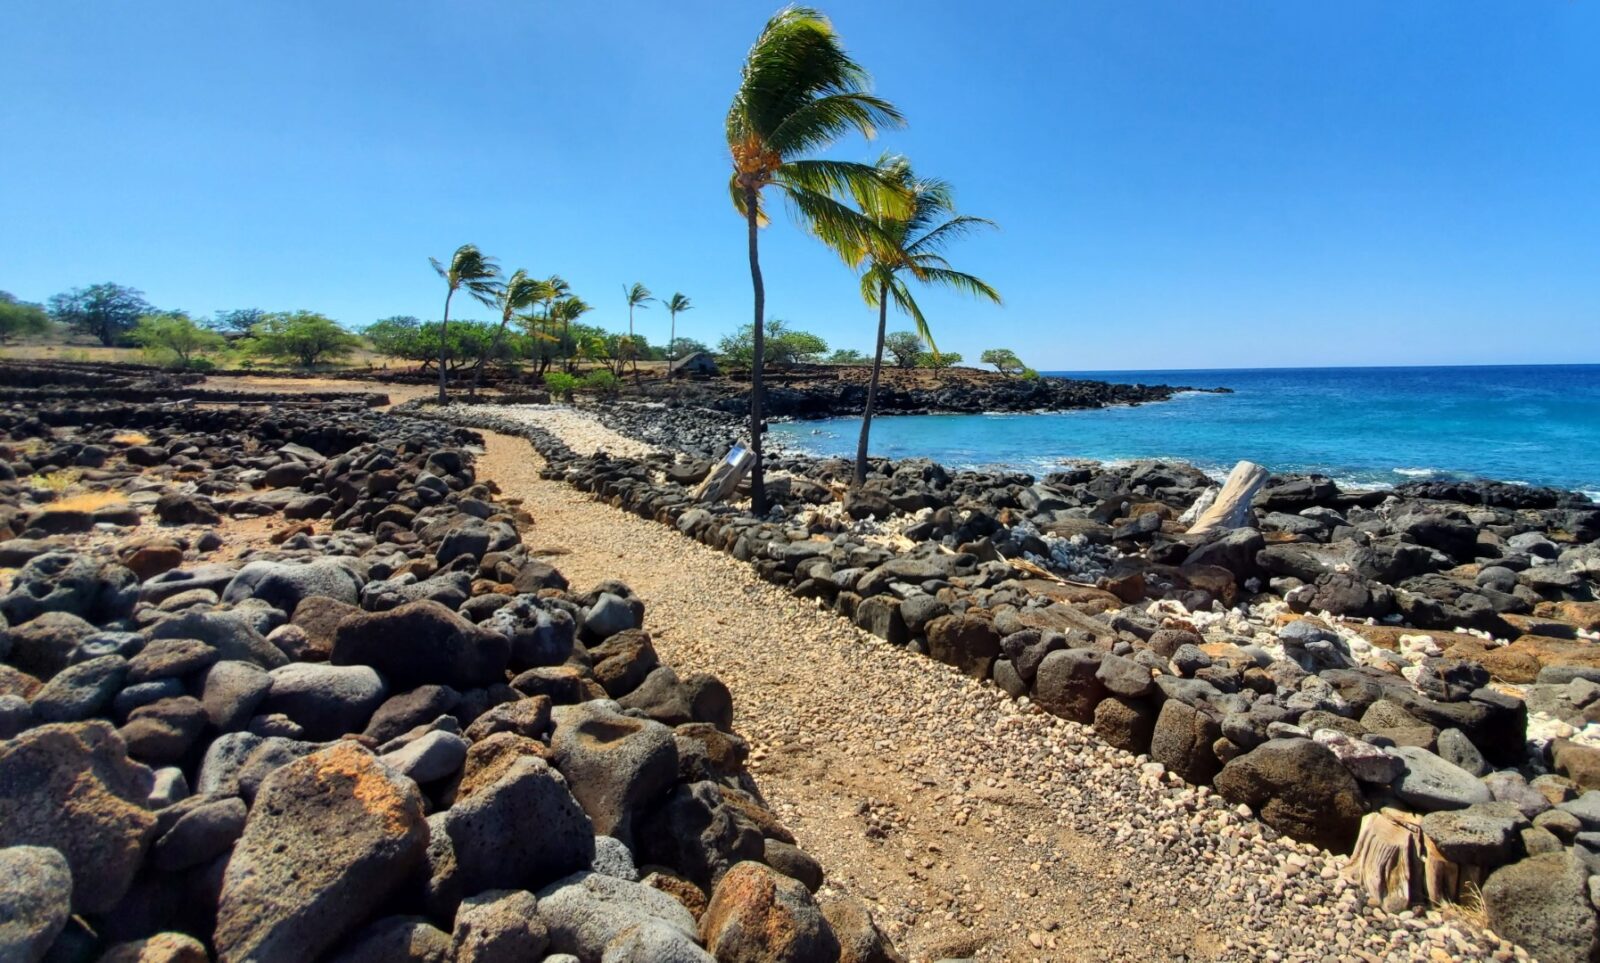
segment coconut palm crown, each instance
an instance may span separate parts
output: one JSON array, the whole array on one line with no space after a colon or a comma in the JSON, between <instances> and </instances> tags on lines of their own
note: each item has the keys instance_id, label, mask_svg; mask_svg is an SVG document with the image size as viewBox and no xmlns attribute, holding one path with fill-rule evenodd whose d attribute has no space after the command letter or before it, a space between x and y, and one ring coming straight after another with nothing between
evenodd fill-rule
<instances>
[{"instance_id":1,"label":"coconut palm crown","mask_svg":"<svg viewBox=\"0 0 1600 963\"><path fill-rule=\"evenodd\" d=\"M846 53L829 19L811 8L790 5L771 17L749 52L725 124L733 171L728 184L734 207L746 219L754 301L754 358L764 358L764 289L759 262L758 228L768 220L763 207L763 191L770 186L779 189L788 205L806 227L840 251L861 246L858 235L871 229L838 195L858 191L871 193L884 190L877 171L870 165L805 157L854 130L871 139L879 126L900 125L902 117L891 103L868 92L868 73ZM754 512L764 514L766 506L761 455L763 384L761 363L752 369L750 424Z\"/></svg>"},{"instance_id":2,"label":"coconut palm crown","mask_svg":"<svg viewBox=\"0 0 1600 963\"><path fill-rule=\"evenodd\" d=\"M491 345L484 346L475 370L471 391L474 396L481 383L483 369L491 357L498 357L506 329L516 311L530 307L543 297L545 282L530 276L526 270L518 269L499 287L494 296L501 314L500 323Z\"/></svg>"},{"instance_id":3,"label":"coconut palm crown","mask_svg":"<svg viewBox=\"0 0 1600 963\"><path fill-rule=\"evenodd\" d=\"M676 314L692 309L692 305L690 299L682 293L675 293L669 298L662 302L668 311L670 318L669 338L667 346L668 350L669 376L670 376L670 364L676 360L673 353L673 346L676 340L675 329Z\"/></svg>"},{"instance_id":4,"label":"coconut palm crown","mask_svg":"<svg viewBox=\"0 0 1600 963\"><path fill-rule=\"evenodd\" d=\"M445 367L448 350L448 325L451 300L458 290L464 289L476 300L488 307L495 307L499 286L499 268L494 259L484 255L474 244L464 244L454 252L448 265L442 263L436 258L429 257L431 265L448 286L440 334L439 381L439 403L447 402L447 383Z\"/></svg>"},{"instance_id":5,"label":"coconut palm crown","mask_svg":"<svg viewBox=\"0 0 1600 963\"><path fill-rule=\"evenodd\" d=\"M884 154L876 165L884 181L896 186L905 203L882 204L882 191L870 190L855 193L861 212L878 230L862 237L856 246L843 249L841 254L860 267L860 291L867 304L879 310L875 353L855 465L854 484L858 486L865 482L868 441L884 351L887 310L890 303L913 319L918 335L938 354L933 334L908 282L912 281L954 289L999 304L1002 298L992 286L976 276L953 269L943 254L950 243L981 228L993 228L995 223L985 218L956 214L951 186L943 180L917 176L904 156Z\"/></svg>"}]
</instances>

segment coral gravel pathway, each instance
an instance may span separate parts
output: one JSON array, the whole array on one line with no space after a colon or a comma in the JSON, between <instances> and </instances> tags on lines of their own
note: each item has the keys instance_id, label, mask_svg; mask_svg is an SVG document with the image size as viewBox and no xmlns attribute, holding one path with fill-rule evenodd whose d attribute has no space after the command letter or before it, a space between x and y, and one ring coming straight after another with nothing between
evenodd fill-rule
<instances>
[{"instance_id":1,"label":"coral gravel pathway","mask_svg":"<svg viewBox=\"0 0 1600 963\"><path fill-rule=\"evenodd\" d=\"M1031 710L943 665L906 653L756 578L751 567L654 523L599 503L563 483L538 478L543 461L525 440L484 431L487 449L477 468L536 519L528 543L558 556L552 560L579 589L619 574L647 603L646 627L665 661L681 669L714 671L734 692L737 728L752 745L752 771L782 821L830 873L827 885L864 899L910 961L970 956L983 960L1259 959L1322 960L1513 958L1512 948L1462 922L1431 914L1384 916L1335 876L1341 862L1286 840L1267 841L1260 826L1201 789L1173 784L1132 757L1099 744L1088 729Z\"/></svg>"}]
</instances>

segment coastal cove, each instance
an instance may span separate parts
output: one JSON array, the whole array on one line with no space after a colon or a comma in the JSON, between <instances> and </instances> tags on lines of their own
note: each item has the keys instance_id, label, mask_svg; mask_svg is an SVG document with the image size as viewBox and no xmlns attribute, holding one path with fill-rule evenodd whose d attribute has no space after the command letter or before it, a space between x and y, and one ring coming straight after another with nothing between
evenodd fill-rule
<instances>
[{"instance_id":1,"label":"coastal cove","mask_svg":"<svg viewBox=\"0 0 1600 963\"><path fill-rule=\"evenodd\" d=\"M1415 367L1058 372L1049 375L1141 384L1222 385L1233 389L1232 394L1182 393L1162 403L1031 414L944 414L875 418L872 453L895 458L923 456L954 468L1002 466L1043 474L1073 460L1117 461L1157 457L1185 461L1216 475L1244 457L1278 472L1321 472L1349 485L1372 487L1451 478L1483 478L1578 490L1600 499L1600 365L1557 366ZM842 418L773 424L775 439L791 449L816 455L848 455L854 452L860 419Z\"/></svg>"}]
</instances>

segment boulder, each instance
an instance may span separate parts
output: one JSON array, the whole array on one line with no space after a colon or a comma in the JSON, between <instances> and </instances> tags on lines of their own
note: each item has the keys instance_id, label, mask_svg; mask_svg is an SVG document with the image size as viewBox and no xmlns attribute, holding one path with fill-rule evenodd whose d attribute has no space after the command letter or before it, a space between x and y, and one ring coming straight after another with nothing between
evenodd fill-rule
<instances>
[{"instance_id":1,"label":"boulder","mask_svg":"<svg viewBox=\"0 0 1600 963\"><path fill-rule=\"evenodd\" d=\"M380 759L386 766L420 784L428 784L451 775L460 770L467 757L470 745L468 741L452 732L436 730L418 737L402 747L386 753Z\"/></svg>"},{"instance_id":2,"label":"boulder","mask_svg":"<svg viewBox=\"0 0 1600 963\"><path fill-rule=\"evenodd\" d=\"M627 628L614 633L602 642L589 647L588 651L593 663L593 677L612 698L620 698L634 691L660 663L647 632L635 628Z\"/></svg>"},{"instance_id":3,"label":"boulder","mask_svg":"<svg viewBox=\"0 0 1600 963\"><path fill-rule=\"evenodd\" d=\"M1036 703L1053 714L1085 724L1092 722L1095 707L1106 694L1105 687L1096 676L1101 660L1101 652L1087 649L1063 649L1048 653L1039 664L1035 676L1033 698Z\"/></svg>"},{"instance_id":4,"label":"boulder","mask_svg":"<svg viewBox=\"0 0 1600 963\"><path fill-rule=\"evenodd\" d=\"M423 686L389 697L378 707L367 723L364 734L381 745L454 710L461 701L461 694L449 686Z\"/></svg>"},{"instance_id":5,"label":"boulder","mask_svg":"<svg viewBox=\"0 0 1600 963\"><path fill-rule=\"evenodd\" d=\"M1587 884L1588 872L1581 861L1563 852L1533 856L1493 872L1480 890L1488 924L1501 937L1514 942L1544 963L1588 963L1600 949L1595 911L1590 903Z\"/></svg>"},{"instance_id":6,"label":"boulder","mask_svg":"<svg viewBox=\"0 0 1600 963\"><path fill-rule=\"evenodd\" d=\"M1220 721L1207 712L1174 699L1170 699L1162 704L1151 738L1150 757L1191 784L1201 785L1210 783L1221 765L1211 747L1221 735Z\"/></svg>"},{"instance_id":7,"label":"boulder","mask_svg":"<svg viewBox=\"0 0 1600 963\"><path fill-rule=\"evenodd\" d=\"M732 963L804 963L808 961L839 959L840 945L821 910L805 886L757 862L742 862L729 869L717 886L699 924L703 944L717 960Z\"/></svg>"},{"instance_id":8,"label":"boulder","mask_svg":"<svg viewBox=\"0 0 1600 963\"><path fill-rule=\"evenodd\" d=\"M555 765L592 822L595 832L632 844L634 816L659 799L674 784L678 769L678 756L671 729L661 723L620 715L616 703L597 700L554 709L553 716L555 726L551 741Z\"/></svg>"},{"instance_id":9,"label":"boulder","mask_svg":"<svg viewBox=\"0 0 1600 963\"><path fill-rule=\"evenodd\" d=\"M146 938L114 944L95 963L209 963L210 959L202 942L187 934L180 932L161 932Z\"/></svg>"},{"instance_id":10,"label":"boulder","mask_svg":"<svg viewBox=\"0 0 1600 963\"><path fill-rule=\"evenodd\" d=\"M214 938L219 960L288 961L313 959L332 947L386 900L422 862L429 838L422 799L414 783L393 773L355 743L343 742L276 769L264 781L225 871Z\"/></svg>"},{"instance_id":11,"label":"boulder","mask_svg":"<svg viewBox=\"0 0 1600 963\"><path fill-rule=\"evenodd\" d=\"M1404 769L1394 784L1395 795L1422 812L1465 808L1476 803L1486 803L1493 800L1488 787L1470 774L1425 749L1414 746L1399 746L1385 751L1401 759Z\"/></svg>"},{"instance_id":12,"label":"boulder","mask_svg":"<svg viewBox=\"0 0 1600 963\"><path fill-rule=\"evenodd\" d=\"M709 781L675 786L661 804L647 816L638 830L639 855L643 861L672 867L702 888L709 890L732 865L744 860L760 860L764 852L763 832L744 810L731 804L721 785Z\"/></svg>"},{"instance_id":13,"label":"boulder","mask_svg":"<svg viewBox=\"0 0 1600 963\"><path fill-rule=\"evenodd\" d=\"M530 889L589 866L594 856L594 826L570 792L562 775L538 758L520 757L511 762L494 781L457 800L442 816L439 836L429 848L435 878L434 889L444 894L444 903L455 904L463 896L491 889Z\"/></svg>"},{"instance_id":14,"label":"boulder","mask_svg":"<svg viewBox=\"0 0 1600 963\"><path fill-rule=\"evenodd\" d=\"M217 662L206 672L203 683L201 700L209 721L220 732L230 732L244 728L266 697L272 686L271 677L267 671L254 663L228 660Z\"/></svg>"},{"instance_id":15,"label":"boulder","mask_svg":"<svg viewBox=\"0 0 1600 963\"><path fill-rule=\"evenodd\" d=\"M426 918L418 916L390 916L376 921L355 934L338 953L330 957L330 963L453 963L450 936L432 925Z\"/></svg>"},{"instance_id":16,"label":"boulder","mask_svg":"<svg viewBox=\"0 0 1600 963\"><path fill-rule=\"evenodd\" d=\"M1531 822L1511 803L1490 802L1472 805L1465 809L1430 812L1423 817L1421 824L1423 832L1434 842L1444 857L1454 863L1488 867L1500 866L1515 854L1521 831L1531 826Z\"/></svg>"},{"instance_id":17,"label":"boulder","mask_svg":"<svg viewBox=\"0 0 1600 963\"><path fill-rule=\"evenodd\" d=\"M22 963L36 963L43 958L71 915L73 881L66 859L53 848L28 845L18 845L0 849L0 959Z\"/></svg>"},{"instance_id":18,"label":"boulder","mask_svg":"<svg viewBox=\"0 0 1600 963\"><path fill-rule=\"evenodd\" d=\"M1107 743L1126 752L1139 755L1150 750L1159 713L1152 701L1147 699L1132 699L1122 696L1110 695L1096 706L1093 719L1093 728Z\"/></svg>"},{"instance_id":19,"label":"boulder","mask_svg":"<svg viewBox=\"0 0 1600 963\"><path fill-rule=\"evenodd\" d=\"M217 798L205 797L191 797L195 802L183 801L182 811L170 817L166 811L161 814L160 834L153 847L151 863L157 869L167 872L175 872L201 865L229 851L243 831L248 809L242 799L230 796Z\"/></svg>"},{"instance_id":20,"label":"boulder","mask_svg":"<svg viewBox=\"0 0 1600 963\"><path fill-rule=\"evenodd\" d=\"M301 602L310 596L318 596L353 605L359 601L362 581L349 569L333 559L320 559L308 563L261 561L250 562L234 576L222 593L222 602L234 603L249 598L256 598L287 613L294 613Z\"/></svg>"},{"instance_id":21,"label":"boulder","mask_svg":"<svg viewBox=\"0 0 1600 963\"><path fill-rule=\"evenodd\" d=\"M665 961L692 948L700 955L678 955L677 959L710 961L695 945L696 927L694 918L675 898L649 885L590 872L578 872L555 882L537 893L537 915L549 934L550 950L571 954L585 963L616 959L610 948L618 941L628 942L630 932L665 927L667 947L677 941L684 949L664 949L655 956L632 957L642 963L655 958Z\"/></svg>"},{"instance_id":22,"label":"boulder","mask_svg":"<svg viewBox=\"0 0 1600 963\"><path fill-rule=\"evenodd\" d=\"M281 713L302 727L306 739L313 741L331 740L345 734L362 732L387 693L384 681L374 669L365 665L331 665L311 663L292 663L270 672L271 688L259 711L265 714Z\"/></svg>"},{"instance_id":23,"label":"boulder","mask_svg":"<svg viewBox=\"0 0 1600 963\"><path fill-rule=\"evenodd\" d=\"M83 720L104 712L123 685L127 675L128 661L120 655L106 655L67 667L55 675L39 689L32 699L32 714L42 722L70 722Z\"/></svg>"},{"instance_id":24,"label":"boulder","mask_svg":"<svg viewBox=\"0 0 1600 963\"><path fill-rule=\"evenodd\" d=\"M1348 852L1354 844L1364 812L1363 796L1354 778L1329 748L1303 738L1273 738L1255 749L1228 762L1216 776L1215 787L1225 799L1253 807L1268 825L1295 839L1338 852Z\"/></svg>"},{"instance_id":25,"label":"boulder","mask_svg":"<svg viewBox=\"0 0 1600 963\"><path fill-rule=\"evenodd\" d=\"M456 912L451 940L454 963L520 963L525 960L541 960L549 944L549 932L537 912L538 904L534 895L526 890L489 890L464 899Z\"/></svg>"},{"instance_id":26,"label":"boulder","mask_svg":"<svg viewBox=\"0 0 1600 963\"><path fill-rule=\"evenodd\" d=\"M183 759L197 742L208 724L208 718L200 701L188 696L162 699L134 709L128 721L119 731L130 756L152 766L173 765Z\"/></svg>"},{"instance_id":27,"label":"boulder","mask_svg":"<svg viewBox=\"0 0 1600 963\"><path fill-rule=\"evenodd\" d=\"M128 890L156 828L156 817L143 807L154 782L150 770L128 760L123 742L106 722L88 722L37 726L0 745L0 846L48 846L60 852L71 869L73 912L98 913L111 909Z\"/></svg>"},{"instance_id":28,"label":"boulder","mask_svg":"<svg viewBox=\"0 0 1600 963\"><path fill-rule=\"evenodd\" d=\"M346 617L336 628L330 659L334 665L367 665L382 673L393 685L402 689L431 684L447 685L460 689L503 683L510 654L510 641L504 636L472 624L438 602L420 600L382 612L360 612Z\"/></svg>"},{"instance_id":29,"label":"boulder","mask_svg":"<svg viewBox=\"0 0 1600 963\"><path fill-rule=\"evenodd\" d=\"M239 610L207 612L190 610L155 624L145 632L150 639L197 639L217 649L221 660L245 661L270 669L289 664L288 657L265 637L245 611Z\"/></svg>"},{"instance_id":30,"label":"boulder","mask_svg":"<svg viewBox=\"0 0 1600 963\"><path fill-rule=\"evenodd\" d=\"M895 949L891 941L879 928L865 905L855 898L840 894L820 902L822 911L840 945L839 963L904 963L904 959Z\"/></svg>"},{"instance_id":31,"label":"boulder","mask_svg":"<svg viewBox=\"0 0 1600 963\"><path fill-rule=\"evenodd\" d=\"M980 679L989 678L993 663L1000 653L1000 637L991 621L971 615L946 615L933 620L926 626L927 654L938 661L954 666L965 674Z\"/></svg>"}]
</instances>

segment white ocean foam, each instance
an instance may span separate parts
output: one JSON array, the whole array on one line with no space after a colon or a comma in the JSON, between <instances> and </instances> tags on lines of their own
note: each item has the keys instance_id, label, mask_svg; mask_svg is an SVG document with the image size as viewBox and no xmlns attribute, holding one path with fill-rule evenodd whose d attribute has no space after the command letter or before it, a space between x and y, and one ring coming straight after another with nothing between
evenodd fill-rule
<instances>
[{"instance_id":1,"label":"white ocean foam","mask_svg":"<svg viewBox=\"0 0 1600 963\"><path fill-rule=\"evenodd\" d=\"M1425 477L1438 474L1438 470L1431 468L1395 468L1391 470L1396 474L1411 477Z\"/></svg>"},{"instance_id":2,"label":"white ocean foam","mask_svg":"<svg viewBox=\"0 0 1600 963\"><path fill-rule=\"evenodd\" d=\"M1580 493L1589 498L1591 502L1600 503L1600 490L1580 490Z\"/></svg>"}]
</instances>

